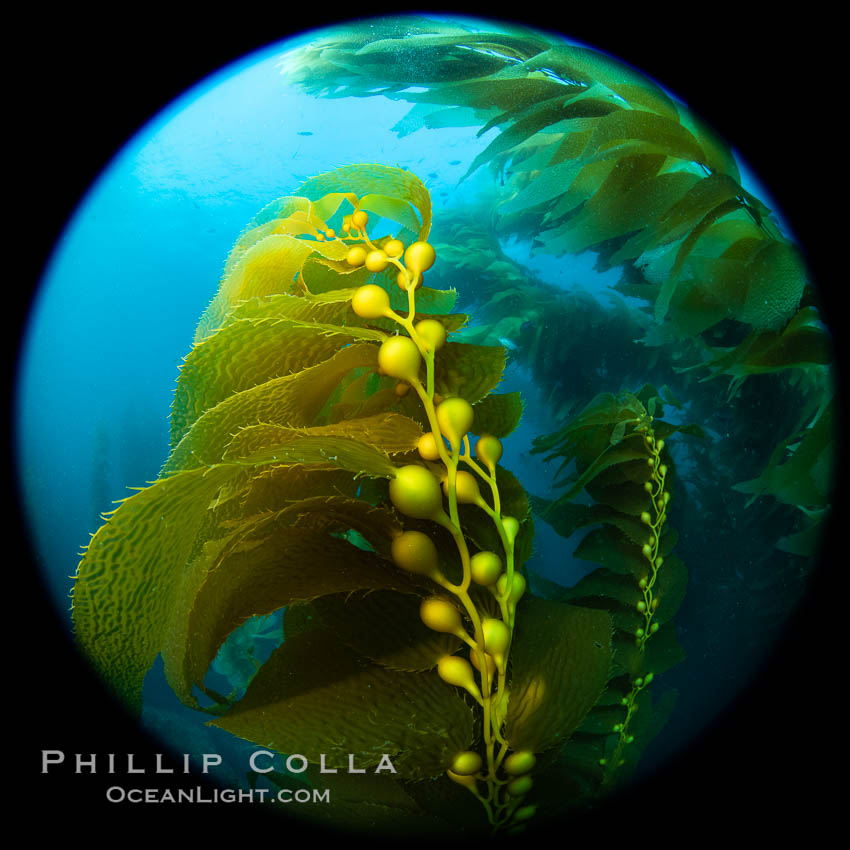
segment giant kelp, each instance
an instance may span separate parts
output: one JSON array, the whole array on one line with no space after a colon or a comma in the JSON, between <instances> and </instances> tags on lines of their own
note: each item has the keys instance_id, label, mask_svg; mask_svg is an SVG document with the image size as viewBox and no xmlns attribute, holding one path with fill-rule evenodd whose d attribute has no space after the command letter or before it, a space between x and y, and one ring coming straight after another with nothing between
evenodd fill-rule
<instances>
[{"instance_id":1,"label":"giant kelp","mask_svg":"<svg viewBox=\"0 0 850 850\"><path fill-rule=\"evenodd\" d=\"M463 338L471 342L506 345L511 360L534 376L535 383L554 420L559 422L586 403L601 382L618 387L632 385L646 379L658 364L658 351L639 342L652 320L613 290L603 293L601 300L576 281L568 289L546 282L506 253L488 218L484 204L472 208L458 207L442 218L434 233L434 242L442 256L474 277L475 289L458 293L460 306L474 305L475 325L464 329ZM441 270L435 270L433 279L441 281ZM617 350L609 343L616 339Z\"/></svg>"},{"instance_id":2,"label":"giant kelp","mask_svg":"<svg viewBox=\"0 0 850 850\"><path fill-rule=\"evenodd\" d=\"M534 764L557 756L603 695L612 671L612 618L607 611L526 594L525 564L531 554L533 530L529 500L520 482L500 464L503 439L518 425L523 406L516 394L495 394L506 361L504 348L447 339L467 318L452 311L456 293L421 285L436 256L429 242L430 197L417 177L399 168L349 165L308 181L258 214L234 245L217 293L204 313L178 379L172 411L171 449L158 479L122 502L93 537L80 563L72 597L75 634L81 649L118 697L138 711L145 677L159 654L173 693L219 728L279 753L301 753L315 766L345 769L351 757L375 775L332 778L343 803L325 812L337 825L429 829L517 826L535 813ZM284 610L282 639L264 663L252 651L266 615ZM314 770L304 776L313 784L325 783L325 774Z\"/></svg>"},{"instance_id":3,"label":"giant kelp","mask_svg":"<svg viewBox=\"0 0 850 850\"><path fill-rule=\"evenodd\" d=\"M546 461L560 460L556 484L566 488L556 499L532 498L536 511L563 537L570 538L580 529L591 527L578 544L573 556L599 565L570 589L532 574L532 584L549 598L609 611L614 625L614 668L604 696L588 715L554 767L578 796L594 794L613 785L634 769L644 748L665 723L675 701L675 692L667 691L656 709L651 708L650 687L655 678L683 659L673 620L685 595L687 575L683 561L672 552L679 536L668 520L668 510L675 487L676 471L668 441L678 433L704 438L704 432L698 425L673 425L663 420L664 404L678 404L648 384L636 393L601 393L556 433L536 439L533 451L546 454ZM583 492L592 503L588 504L575 500Z\"/></svg>"},{"instance_id":4,"label":"giant kelp","mask_svg":"<svg viewBox=\"0 0 850 850\"><path fill-rule=\"evenodd\" d=\"M349 24L288 54L282 65L287 78L307 91L325 97L386 97L414 103L408 115L393 128L399 135L444 126L479 126L479 135L496 127L500 131L470 164L467 175L487 165L498 179L499 191L488 219L499 237L532 235L535 250L556 255L594 250L600 269L622 267L619 293L644 301L649 318L640 340L685 367L731 376L728 398L714 396L705 406L730 404L747 378L771 376L776 382L759 386L784 398L784 409L817 408L805 422L787 422L774 457L762 457L766 472L788 461L800 438L817 426L823 393L829 396L830 341L820 316L807 268L796 245L784 234L765 203L744 187L731 148L700 117L636 70L594 50L571 45L553 35L502 26L474 25L412 17ZM523 334L510 296L503 291L487 317L492 327L502 320L525 360L538 366L542 324L527 322L533 331ZM810 555L814 534L795 538L789 550ZM556 411L579 403L572 386L554 404ZM833 453L834 429L822 428L823 459ZM740 448L752 437L743 426L728 441ZM795 505L802 514L813 510L801 493ZM825 494L813 509L823 517L829 506ZM783 503L792 504L791 489L785 489ZM527 306L529 292L516 291ZM771 487L759 487L757 494L771 494Z\"/></svg>"}]
</instances>

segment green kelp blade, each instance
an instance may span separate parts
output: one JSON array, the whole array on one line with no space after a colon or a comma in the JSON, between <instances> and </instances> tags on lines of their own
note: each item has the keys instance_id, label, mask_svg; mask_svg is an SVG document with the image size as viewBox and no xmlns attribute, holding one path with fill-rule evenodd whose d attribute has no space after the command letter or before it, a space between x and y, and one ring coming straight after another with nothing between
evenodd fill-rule
<instances>
[{"instance_id":1,"label":"green kelp blade","mask_svg":"<svg viewBox=\"0 0 850 850\"><path fill-rule=\"evenodd\" d=\"M631 575L600 568L583 577L574 587L551 587L547 598L593 608L603 608L611 613L615 626L633 635L637 627L644 625L644 616L636 610L636 605L645 598L636 580L647 575L646 559ZM651 619L661 625L671 620L678 610L683 600L687 585L687 575L683 562L674 555L666 555L653 586L653 597L659 604ZM575 555L580 558L580 546Z\"/></svg>"},{"instance_id":2,"label":"green kelp blade","mask_svg":"<svg viewBox=\"0 0 850 850\"><path fill-rule=\"evenodd\" d=\"M441 290L423 286L416 290L416 299L415 303L417 315L422 314L432 314L445 315L451 312L457 300L457 293L456 289ZM406 316L408 311L409 302L407 293L400 291L397 286L391 285L389 290L390 298L390 305L392 309Z\"/></svg>"},{"instance_id":3,"label":"green kelp blade","mask_svg":"<svg viewBox=\"0 0 850 850\"><path fill-rule=\"evenodd\" d=\"M677 555L667 554L664 558L663 565L659 570L653 592L659 602L659 606L653 617L653 621L663 625L671 620L678 611L684 599L687 588L688 580L687 570L683 562Z\"/></svg>"},{"instance_id":4,"label":"green kelp blade","mask_svg":"<svg viewBox=\"0 0 850 850\"><path fill-rule=\"evenodd\" d=\"M543 69L558 75L561 79L578 81L587 85L594 82L607 88L628 103L634 102L653 112L675 120L677 113L676 105L657 85L627 64L592 49L559 43L551 45L547 50L527 60L522 67L528 72Z\"/></svg>"},{"instance_id":5,"label":"green kelp blade","mask_svg":"<svg viewBox=\"0 0 850 850\"><path fill-rule=\"evenodd\" d=\"M657 697L646 688L638 696L636 703L639 709L633 716L629 726L630 735L634 736L634 740L619 751L623 764L606 764L605 785L611 785L615 781L620 786L636 769L640 759L648 746L665 727L671 716L678 698L678 691L674 689L665 690Z\"/></svg>"},{"instance_id":6,"label":"green kelp blade","mask_svg":"<svg viewBox=\"0 0 850 850\"><path fill-rule=\"evenodd\" d=\"M623 413L623 405L613 393L605 392L597 395L587 404L583 410L561 429L548 436L535 438L535 446L531 453L537 453L551 450L568 439L572 435L580 430L603 425L613 424L626 417ZM634 416L639 415L636 410Z\"/></svg>"},{"instance_id":7,"label":"green kelp blade","mask_svg":"<svg viewBox=\"0 0 850 850\"><path fill-rule=\"evenodd\" d=\"M348 646L375 663L392 669L410 672L434 669L441 658L457 651L462 643L457 636L434 631L422 623L419 613L423 597L431 595L426 589L416 595L383 589L370 590L364 593L324 595L312 603L324 626L330 629Z\"/></svg>"},{"instance_id":8,"label":"green kelp blade","mask_svg":"<svg viewBox=\"0 0 850 850\"><path fill-rule=\"evenodd\" d=\"M543 519L561 536L568 538L580 527L604 523L614 526L624 533L640 550L647 537L646 526L639 520L615 510L605 505L583 505L561 499L550 501L531 496L531 503L534 510Z\"/></svg>"},{"instance_id":9,"label":"green kelp blade","mask_svg":"<svg viewBox=\"0 0 850 850\"><path fill-rule=\"evenodd\" d=\"M327 789L333 802L330 806L324 805L311 807L311 820L337 830L356 831L388 841L394 841L398 847L408 842L410 836L431 837L436 845L445 840L449 825L413 800L393 774L387 772L356 774L340 771L336 773L321 772L319 766L310 765L302 776L315 788ZM280 776L281 787L293 787L291 775ZM433 785L433 780L422 780L422 784Z\"/></svg>"},{"instance_id":10,"label":"green kelp blade","mask_svg":"<svg viewBox=\"0 0 850 850\"><path fill-rule=\"evenodd\" d=\"M545 128L562 121L606 114L619 108L617 104L582 94L568 94L565 88L564 93L537 104L527 110L521 118L505 129L488 144L487 148L476 156L462 179L466 179L480 167L501 154L514 148Z\"/></svg>"},{"instance_id":11,"label":"green kelp blade","mask_svg":"<svg viewBox=\"0 0 850 850\"><path fill-rule=\"evenodd\" d=\"M377 346L367 343L357 343L343 348L327 360L293 374L269 380L257 386L232 395L204 413L198 418L173 450L163 469L163 476L180 470L217 463L237 430L246 424L265 423L293 426L309 426L345 375L357 367L377 365Z\"/></svg>"},{"instance_id":12,"label":"green kelp blade","mask_svg":"<svg viewBox=\"0 0 850 850\"><path fill-rule=\"evenodd\" d=\"M78 567L73 593L73 613L75 636L81 650L118 696L135 711L140 711L143 679L161 649L163 634L171 613L171 597L184 565L196 543L196 537L220 488L239 471L237 467L223 465L182 473L156 482L122 502L91 540Z\"/></svg>"},{"instance_id":13,"label":"green kelp blade","mask_svg":"<svg viewBox=\"0 0 850 850\"><path fill-rule=\"evenodd\" d=\"M524 410L524 405L520 391L501 394L491 393L474 406L473 432L480 435L487 434L501 438L508 436L518 427Z\"/></svg>"},{"instance_id":14,"label":"green kelp blade","mask_svg":"<svg viewBox=\"0 0 850 850\"><path fill-rule=\"evenodd\" d=\"M643 597L643 593L632 576L613 572L602 567L583 577L573 588L565 588L559 596L559 601L581 604L585 604L589 607L605 607L610 611L622 610L631 612L635 610L637 604Z\"/></svg>"},{"instance_id":15,"label":"green kelp blade","mask_svg":"<svg viewBox=\"0 0 850 850\"><path fill-rule=\"evenodd\" d=\"M792 327L793 321L782 332L768 331L754 331L737 347L693 368L709 368L712 374L706 380L723 375L730 375L741 382L751 375L782 371L794 367L826 366L832 361L832 344L828 333L816 325L801 325Z\"/></svg>"},{"instance_id":16,"label":"green kelp blade","mask_svg":"<svg viewBox=\"0 0 850 850\"><path fill-rule=\"evenodd\" d=\"M618 631L614 638L614 661L617 669L627 673L633 679L651 672L657 676L685 660L685 652L677 639L675 622L669 620L655 633L650 636L642 653L637 647L633 635Z\"/></svg>"},{"instance_id":17,"label":"green kelp blade","mask_svg":"<svg viewBox=\"0 0 850 850\"><path fill-rule=\"evenodd\" d=\"M783 537L777 541L776 546L779 550L805 557L811 557L815 555L823 544L823 536L824 532L823 523L825 518L829 513L829 509L825 508L819 511L812 512L813 514L808 525L800 531Z\"/></svg>"},{"instance_id":18,"label":"green kelp blade","mask_svg":"<svg viewBox=\"0 0 850 850\"><path fill-rule=\"evenodd\" d=\"M607 683L612 663L612 623L608 612L577 607L526 596L518 608L514 640L511 651L512 675L505 733L513 749L527 749L538 752L564 744L598 700Z\"/></svg>"},{"instance_id":19,"label":"green kelp blade","mask_svg":"<svg viewBox=\"0 0 850 850\"><path fill-rule=\"evenodd\" d=\"M292 374L325 361L342 348L356 341L382 342L386 335L374 330L278 318L253 317L233 321L194 346L183 362L172 407L171 424L172 446L176 445L199 416L229 396L254 387L271 379Z\"/></svg>"},{"instance_id":20,"label":"green kelp blade","mask_svg":"<svg viewBox=\"0 0 850 850\"><path fill-rule=\"evenodd\" d=\"M599 455L594 460L571 485L568 491L559 496L558 502L570 500L601 473L612 466L646 458L648 454L642 435L632 434L627 438L609 447Z\"/></svg>"},{"instance_id":21,"label":"green kelp blade","mask_svg":"<svg viewBox=\"0 0 850 850\"><path fill-rule=\"evenodd\" d=\"M408 576L383 559L321 529L312 529L293 512L281 522L247 523L247 531L238 529L224 545L209 546L185 570L173 596L168 630L162 652L168 681L181 701L192 707L198 707L192 692L194 684L202 688L204 677L219 648L230 633L248 618L269 613L289 604L310 601L327 594L377 588L412 591L415 587ZM364 513L371 506L361 502Z\"/></svg>"},{"instance_id":22,"label":"green kelp blade","mask_svg":"<svg viewBox=\"0 0 850 850\"><path fill-rule=\"evenodd\" d=\"M563 226L540 234L547 253L579 252L602 241L610 235L605 232L610 222L620 222L622 227L629 227L621 222L622 218L629 219L628 210L624 209L625 217L619 213L620 206L629 198L640 200L657 174L664 161L664 154L647 154L625 155L617 160L599 187L576 214Z\"/></svg>"},{"instance_id":23,"label":"green kelp blade","mask_svg":"<svg viewBox=\"0 0 850 850\"><path fill-rule=\"evenodd\" d=\"M650 509L651 501L642 483L625 480L610 482L602 482L598 476L593 482L589 482L586 486L587 492L595 502L607 505L622 513L634 516L640 516L642 512ZM644 462L644 469L648 468ZM649 479L646 475L644 480Z\"/></svg>"},{"instance_id":24,"label":"green kelp blade","mask_svg":"<svg viewBox=\"0 0 850 850\"><path fill-rule=\"evenodd\" d=\"M585 535L572 555L577 558L598 563L615 573L631 574L640 578L645 574L647 562L640 550L626 534L614 526L606 524L590 531Z\"/></svg>"},{"instance_id":25,"label":"green kelp blade","mask_svg":"<svg viewBox=\"0 0 850 850\"><path fill-rule=\"evenodd\" d=\"M411 110L415 117L420 114L427 118L436 111L433 104L451 104L464 103L466 107L486 112L493 109L502 110L501 120L506 120L545 100L572 92L580 92L584 88L567 86L549 77L516 76L511 73L512 69L507 69L490 77L447 83L423 93L407 93L404 99L413 102L422 101L421 105ZM410 122L411 112L403 119L406 124ZM419 126L433 126L420 123Z\"/></svg>"},{"instance_id":26,"label":"green kelp blade","mask_svg":"<svg viewBox=\"0 0 850 850\"><path fill-rule=\"evenodd\" d=\"M323 753L327 767L348 768L350 752L356 754L359 768L376 768L385 754L391 758L399 778L416 779L442 775L456 753L468 748L473 742L473 710L454 688L443 683L433 672L409 673L394 671L369 662L344 645L333 633L319 629L306 632L286 641L261 668L242 699L226 714L210 723L265 748L284 753L298 752L315 764Z\"/></svg>"},{"instance_id":27,"label":"green kelp blade","mask_svg":"<svg viewBox=\"0 0 850 850\"><path fill-rule=\"evenodd\" d=\"M435 364L435 384L437 392L446 397L461 396L471 404L475 404L489 394L501 381L506 362L506 350L500 346L485 346L448 342L441 348Z\"/></svg>"},{"instance_id":28,"label":"green kelp blade","mask_svg":"<svg viewBox=\"0 0 850 850\"><path fill-rule=\"evenodd\" d=\"M784 503L818 509L828 504L830 489L833 479L835 419L836 402L833 398L813 426L800 434L793 435L778 446L761 475L754 479L733 485L733 489L743 493L752 494L753 498L769 495ZM788 458L789 446L800 439Z\"/></svg>"},{"instance_id":29,"label":"green kelp blade","mask_svg":"<svg viewBox=\"0 0 850 850\"><path fill-rule=\"evenodd\" d=\"M479 110L462 106L453 106L445 108L435 108L433 104L423 103L416 105L405 114L406 115L389 129L400 139L422 128L433 129L451 127L476 127L480 126L485 117L489 117L495 110Z\"/></svg>"}]
</instances>

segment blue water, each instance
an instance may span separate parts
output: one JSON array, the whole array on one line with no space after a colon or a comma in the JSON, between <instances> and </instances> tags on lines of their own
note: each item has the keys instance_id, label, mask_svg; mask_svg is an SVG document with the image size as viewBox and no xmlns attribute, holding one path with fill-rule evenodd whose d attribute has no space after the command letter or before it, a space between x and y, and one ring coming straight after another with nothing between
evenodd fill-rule
<instances>
[{"instance_id":1,"label":"blue water","mask_svg":"<svg viewBox=\"0 0 850 850\"><path fill-rule=\"evenodd\" d=\"M141 486L155 478L168 449L168 415L179 364L189 350L197 320L216 290L226 256L243 227L267 201L294 191L305 179L344 163L377 161L405 165L418 174L440 173L430 187L454 187L473 156L491 140L492 132L476 140L470 128L433 131L435 142L425 147L415 134L399 139L388 130L408 111L408 105L380 99L333 101L333 132L327 132L327 104L287 88L276 67L282 51L279 47L245 68L230 69L188 93L153 121L117 156L85 198L57 246L32 310L19 378L18 433L25 503L29 508L36 544L50 578L55 602L65 608L77 551L99 524L91 504L93 463L102 429L100 452L107 451L109 500L130 496L127 486ZM474 194L487 174L464 184L459 194ZM434 192L435 213L448 201ZM57 439L56 421L63 421L61 439ZM447 166L445 161L457 159L463 164ZM57 490L68 497L55 500Z\"/></svg>"}]
</instances>

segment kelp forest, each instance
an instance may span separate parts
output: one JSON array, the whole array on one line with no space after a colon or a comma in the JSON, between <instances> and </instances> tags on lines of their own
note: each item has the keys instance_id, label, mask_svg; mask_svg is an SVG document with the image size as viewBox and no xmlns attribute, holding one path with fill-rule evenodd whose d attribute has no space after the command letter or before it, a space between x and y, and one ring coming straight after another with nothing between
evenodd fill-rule
<instances>
[{"instance_id":1,"label":"kelp forest","mask_svg":"<svg viewBox=\"0 0 850 850\"><path fill-rule=\"evenodd\" d=\"M533 31L406 18L371 20L329 30L285 55L279 70L288 83L316 98L386 98L411 104L393 132L400 136L451 126L496 130L459 183L489 172L486 193L435 210L424 176L402 163L348 163L311 178L261 210L237 239L181 369L171 413L171 447L157 480L120 503L93 537L81 560L73 595L76 641L116 694L138 712L146 674L160 655L169 687L200 721L276 753L303 753L311 767L302 774L267 773L271 787L332 787L335 803L315 816L332 826L384 835L508 834L585 807L628 784L650 752L707 695L687 689L702 665L723 663L730 680L745 678L777 637L806 590L830 508L837 418L830 338L810 271L776 213L746 187L731 147L687 107L635 70L603 54ZM613 285L601 287L571 271L572 256L588 256ZM366 775L346 774L353 753ZM561 549L539 548L544 529ZM540 269L561 267L558 281Z\"/></svg>"}]
</instances>

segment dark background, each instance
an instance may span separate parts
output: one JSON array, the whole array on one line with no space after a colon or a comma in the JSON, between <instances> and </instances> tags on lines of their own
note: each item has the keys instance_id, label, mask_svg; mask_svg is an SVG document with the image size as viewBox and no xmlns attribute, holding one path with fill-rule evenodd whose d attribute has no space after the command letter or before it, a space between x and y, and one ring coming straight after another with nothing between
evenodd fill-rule
<instances>
[{"instance_id":1,"label":"dark background","mask_svg":"<svg viewBox=\"0 0 850 850\"><path fill-rule=\"evenodd\" d=\"M172 98L232 60L292 33L342 18L325 8L309 17L279 5L243 7L252 23L240 23L237 7L216 15L208 5L190 20L177 20L170 11L136 6L137 19L29 13L6 37L21 53L7 80L8 208L18 226L7 251L6 310L13 314L6 340L11 378L28 300L51 248L84 191L122 144ZM674 14L636 4L630 16L601 4L579 17L564 3L564 13L522 11L521 23L557 30L628 61L680 95L732 142L755 168L793 226L819 282L836 339L839 363L845 362L840 302L848 275L839 258L837 195L845 158L838 129L840 99L829 94L838 64L830 22L810 19L737 20L732 11ZM733 707L693 748L649 783L594 816L564 826L564 841L582 834L606 843L622 838L664 845L691 839L768 839L798 828L826 829L838 820L838 788L827 767L842 766L843 708L840 698L838 574L847 568L840 529L834 527L809 593L768 666ZM67 768L40 775L40 750L58 749L73 753L156 753L157 745L139 736L132 721L104 697L66 638L66 626L49 611L22 529L24 520L12 510L7 535L8 609L12 615L6 646L11 669L6 697L7 733L21 753L6 758L13 794L42 813L30 828L45 837L76 832L82 837L167 836L170 826L202 840L234 825L252 845L296 839L299 830L258 816L254 807L111 805L103 800L110 776L74 776ZM421 9L519 19L494 6L425 7ZM195 787L199 776L159 779L148 775L145 786ZM839 492L833 526L847 520L846 503ZM368 15L392 11L371 4Z\"/></svg>"}]
</instances>

